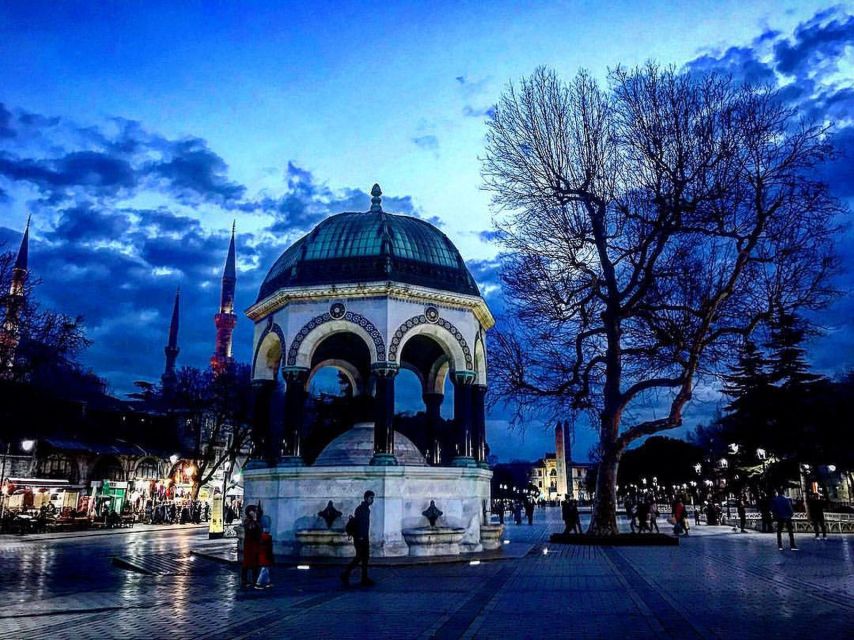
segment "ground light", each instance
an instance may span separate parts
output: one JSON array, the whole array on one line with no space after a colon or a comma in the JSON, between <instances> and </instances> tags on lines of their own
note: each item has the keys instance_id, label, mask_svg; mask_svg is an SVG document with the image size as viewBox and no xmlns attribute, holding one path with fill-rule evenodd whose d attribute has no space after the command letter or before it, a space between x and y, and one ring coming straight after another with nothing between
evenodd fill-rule
<instances>
[{"instance_id":1,"label":"ground light","mask_svg":"<svg viewBox=\"0 0 854 640\"><path fill-rule=\"evenodd\" d=\"M549 551L549 549L548 548L544 548L543 551L543 555L548 555Z\"/></svg>"},{"instance_id":2,"label":"ground light","mask_svg":"<svg viewBox=\"0 0 854 640\"><path fill-rule=\"evenodd\" d=\"M311 566L307 565L297 565L297 567L295 567L299 570L309 570Z\"/></svg>"},{"instance_id":3,"label":"ground light","mask_svg":"<svg viewBox=\"0 0 854 640\"><path fill-rule=\"evenodd\" d=\"M502 543L506 545L510 543L510 540L505 539Z\"/></svg>"},{"instance_id":4,"label":"ground light","mask_svg":"<svg viewBox=\"0 0 854 640\"><path fill-rule=\"evenodd\" d=\"M469 562L470 567L471 566L477 566L481 564L480 560L473 560Z\"/></svg>"}]
</instances>

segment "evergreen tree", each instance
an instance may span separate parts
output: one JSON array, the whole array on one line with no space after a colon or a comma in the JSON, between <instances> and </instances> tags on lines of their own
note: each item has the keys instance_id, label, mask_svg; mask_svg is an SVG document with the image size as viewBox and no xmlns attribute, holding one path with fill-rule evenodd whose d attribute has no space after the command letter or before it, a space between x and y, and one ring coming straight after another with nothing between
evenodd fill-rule
<instances>
[{"instance_id":1,"label":"evergreen tree","mask_svg":"<svg viewBox=\"0 0 854 640\"><path fill-rule=\"evenodd\" d=\"M768 362L770 366L769 377L771 383L786 389L818 381L821 377L809 372L809 366L805 359L806 351L802 345L806 337L806 331L805 324L794 314L780 308L775 315L771 324L771 335L768 346L771 352Z\"/></svg>"},{"instance_id":2,"label":"evergreen tree","mask_svg":"<svg viewBox=\"0 0 854 640\"><path fill-rule=\"evenodd\" d=\"M741 346L737 363L729 374L723 376L724 382L722 392L733 400L725 407L727 411L732 411L737 409L755 392L765 391L770 383L767 367L768 363L763 354L754 341L746 338Z\"/></svg>"}]
</instances>

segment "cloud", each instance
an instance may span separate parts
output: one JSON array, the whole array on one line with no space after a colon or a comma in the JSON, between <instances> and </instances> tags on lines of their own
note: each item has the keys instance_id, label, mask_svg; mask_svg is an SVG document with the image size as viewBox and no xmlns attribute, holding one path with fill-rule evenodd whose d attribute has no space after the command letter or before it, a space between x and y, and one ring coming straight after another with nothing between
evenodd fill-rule
<instances>
[{"instance_id":1,"label":"cloud","mask_svg":"<svg viewBox=\"0 0 854 640\"><path fill-rule=\"evenodd\" d=\"M439 142L437 136L432 134L413 137L412 142L421 149L429 151L437 151L439 147Z\"/></svg>"},{"instance_id":2,"label":"cloud","mask_svg":"<svg viewBox=\"0 0 854 640\"><path fill-rule=\"evenodd\" d=\"M837 69L838 63L854 40L854 16L844 15L839 8L830 8L817 14L809 21L797 27L791 39L780 39L774 45L774 52L777 70L782 73L799 77L821 77Z\"/></svg>"},{"instance_id":3,"label":"cloud","mask_svg":"<svg viewBox=\"0 0 854 640\"><path fill-rule=\"evenodd\" d=\"M496 109L494 105L483 107L478 108L467 105L463 107L463 115L467 117L486 118L491 118L495 117Z\"/></svg>"},{"instance_id":4,"label":"cloud","mask_svg":"<svg viewBox=\"0 0 854 640\"><path fill-rule=\"evenodd\" d=\"M15 137L15 132L12 128L12 114L3 103L0 103L0 138Z\"/></svg>"},{"instance_id":5,"label":"cloud","mask_svg":"<svg viewBox=\"0 0 854 640\"><path fill-rule=\"evenodd\" d=\"M245 192L245 187L227 179L227 166L223 159L209 149L206 142L197 138L191 138L170 144L168 160L153 164L149 169L150 175L164 179L166 185L179 201L192 203L202 201L228 202L240 199Z\"/></svg>"}]
</instances>

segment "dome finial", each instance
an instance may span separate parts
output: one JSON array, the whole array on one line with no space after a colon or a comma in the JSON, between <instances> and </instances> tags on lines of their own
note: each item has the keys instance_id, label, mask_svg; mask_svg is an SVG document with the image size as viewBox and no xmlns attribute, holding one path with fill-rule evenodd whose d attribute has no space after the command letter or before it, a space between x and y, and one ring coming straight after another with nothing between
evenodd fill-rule
<instances>
[{"instance_id":1,"label":"dome finial","mask_svg":"<svg viewBox=\"0 0 854 640\"><path fill-rule=\"evenodd\" d=\"M377 212L382 211L381 198L382 192L380 186L376 183L372 186L371 193L372 196L371 201L371 212Z\"/></svg>"}]
</instances>

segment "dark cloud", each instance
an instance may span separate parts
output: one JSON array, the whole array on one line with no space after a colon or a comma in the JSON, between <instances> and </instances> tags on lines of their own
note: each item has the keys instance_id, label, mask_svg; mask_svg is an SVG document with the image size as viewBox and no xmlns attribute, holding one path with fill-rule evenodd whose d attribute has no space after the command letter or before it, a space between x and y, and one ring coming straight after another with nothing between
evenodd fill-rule
<instances>
[{"instance_id":1,"label":"dark cloud","mask_svg":"<svg viewBox=\"0 0 854 640\"><path fill-rule=\"evenodd\" d=\"M82 151L69 153L57 159L45 160L22 159L6 154L0 157L0 175L14 181L26 181L34 184L45 193L59 189L78 186L95 190L129 188L134 186L136 182L135 173L129 164L123 160L98 152Z\"/></svg>"},{"instance_id":2,"label":"dark cloud","mask_svg":"<svg viewBox=\"0 0 854 640\"><path fill-rule=\"evenodd\" d=\"M66 209L62 213L56 226L50 234L50 238L64 242L91 242L103 240L113 240L120 237L130 224L127 216L120 214L111 214L95 209L88 205L83 205Z\"/></svg>"},{"instance_id":3,"label":"dark cloud","mask_svg":"<svg viewBox=\"0 0 854 640\"><path fill-rule=\"evenodd\" d=\"M439 143L437 136L430 134L426 135L418 136L412 138L412 142L417 146L422 149L430 151L438 151Z\"/></svg>"},{"instance_id":4,"label":"dark cloud","mask_svg":"<svg viewBox=\"0 0 854 640\"><path fill-rule=\"evenodd\" d=\"M690 71L697 73L719 72L731 75L735 80L755 84L769 84L773 86L777 84L777 76L772 66L758 59L756 49L751 47L731 47L719 55L707 54L689 62L685 67Z\"/></svg>"},{"instance_id":5,"label":"dark cloud","mask_svg":"<svg viewBox=\"0 0 854 640\"><path fill-rule=\"evenodd\" d=\"M224 160L209 149L206 142L196 137L176 142L171 145L169 159L150 166L150 175L164 179L178 201L194 203L200 199L221 202L228 202L240 199L245 192L245 187L227 179L227 166Z\"/></svg>"},{"instance_id":6,"label":"dark cloud","mask_svg":"<svg viewBox=\"0 0 854 640\"><path fill-rule=\"evenodd\" d=\"M0 103L0 138L7 138L15 136L15 132L12 126L12 114L3 103Z\"/></svg>"},{"instance_id":7,"label":"dark cloud","mask_svg":"<svg viewBox=\"0 0 854 640\"><path fill-rule=\"evenodd\" d=\"M463 115L467 117L484 118L492 118L495 116L496 110L495 106L481 107L480 108L467 105L463 107Z\"/></svg>"},{"instance_id":8,"label":"dark cloud","mask_svg":"<svg viewBox=\"0 0 854 640\"><path fill-rule=\"evenodd\" d=\"M774 45L774 52L777 70L785 74L800 77L821 76L828 72L836 70L838 61L854 41L854 16L840 15L840 9L830 8L817 14L809 21L797 27L792 38L779 40Z\"/></svg>"},{"instance_id":9,"label":"dark cloud","mask_svg":"<svg viewBox=\"0 0 854 640\"><path fill-rule=\"evenodd\" d=\"M502 235L502 232L495 230L485 230L478 233L478 237L479 237L481 241L489 243L494 242L501 239Z\"/></svg>"}]
</instances>

